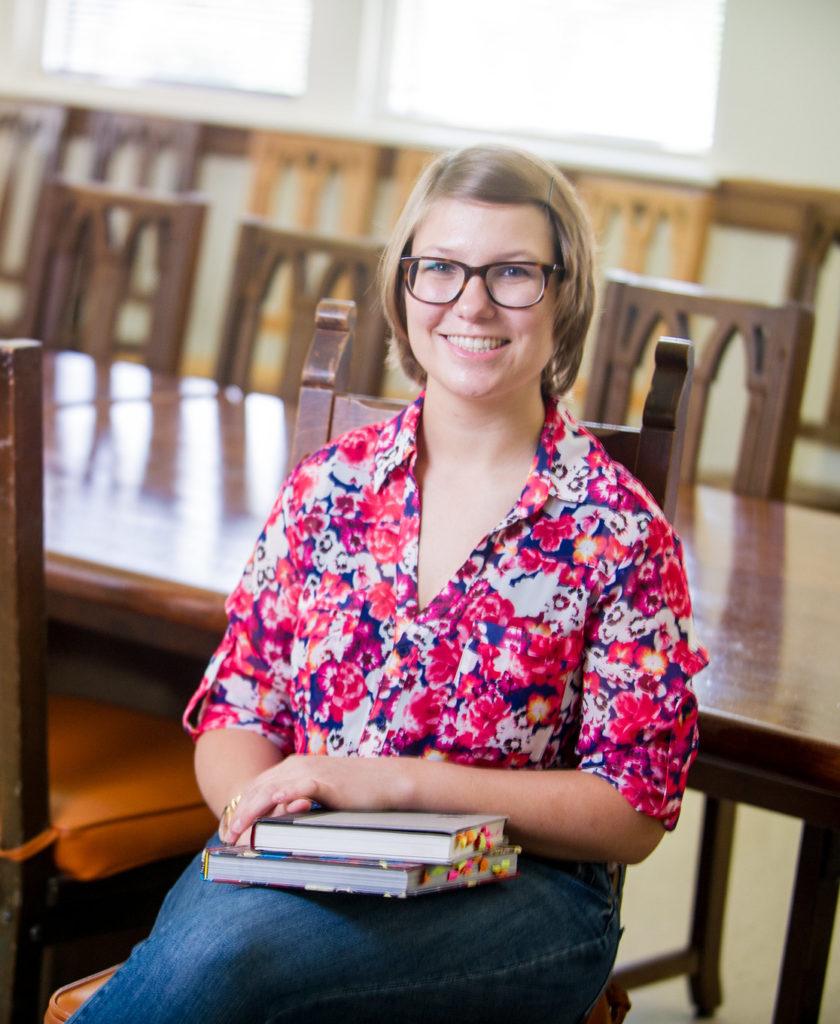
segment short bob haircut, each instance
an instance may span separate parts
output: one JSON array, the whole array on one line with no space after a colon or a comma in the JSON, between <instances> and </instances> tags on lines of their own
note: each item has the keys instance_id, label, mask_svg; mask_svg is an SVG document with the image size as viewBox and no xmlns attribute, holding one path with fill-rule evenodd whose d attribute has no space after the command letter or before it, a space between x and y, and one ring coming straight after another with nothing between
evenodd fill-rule
<instances>
[{"instance_id":1,"label":"short bob haircut","mask_svg":"<svg viewBox=\"0 0 840 1024\"><path fill-rule=\"evenodd\" d=\"M391 331L391 358L411 380L423 386L426 374L411 352L407 331L404 282L399 259L410 254L416 230L432 205L441 198L500 204L531 203L547 212L555 244L555 262L563 264L566 273L554 277L543 301L554 301L553 354L542 374L542 389L545 396L560 396L570 389L577 375L594 305L593 237L589 220L569 182L549 163L526 152L502 146L474 146L438 156L421 174L393 231L380 263L380 296Z\"/></svg>"}]
</instances>

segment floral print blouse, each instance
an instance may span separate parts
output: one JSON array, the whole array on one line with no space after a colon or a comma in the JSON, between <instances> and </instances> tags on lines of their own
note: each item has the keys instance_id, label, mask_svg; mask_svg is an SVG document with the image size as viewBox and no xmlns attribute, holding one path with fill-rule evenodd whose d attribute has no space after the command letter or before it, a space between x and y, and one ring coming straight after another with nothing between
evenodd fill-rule
<instances>
[{"instance_id":1,"label":"floral print blouse","mask_svg":"<svg viewBox=\"0 0 840 1024\"><path fill-rule=\"evenodd\" d=\"M545 423L529 476L518 502L495 530L482 539L456 575L424 609L418 607L416 583L420 508L414 469L423 395L388 423L353 430L305 460L287 478L238 585L225 604L230 624L183 719L192 736L213 728L242 727L260 732L283 752L345 756L414 756L509 769L574 768L604 777L636 808L673 829L697 743L697 701L688 680L708 662L695 637L679 539L644 487L555 401L548 401Z\"/></svg>"}]
</instances>

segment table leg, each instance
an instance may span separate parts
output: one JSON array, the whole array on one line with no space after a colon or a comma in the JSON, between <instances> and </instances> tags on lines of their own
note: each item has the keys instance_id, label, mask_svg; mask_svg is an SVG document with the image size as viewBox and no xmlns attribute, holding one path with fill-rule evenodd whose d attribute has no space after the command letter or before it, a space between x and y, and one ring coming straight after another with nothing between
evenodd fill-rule
<instances>
[{"instance_id":1,"label":"table leg","mask_svg":"<svg viewBox=\"0 0 840 1024\"><path fill-rule=\"evenodd\" d=\"M736 804L732 801L707 796L706 800L698 869L697 874L690 946L698 955L697 968L690 974L689 981L691 994L698 1016L711 1016L722 1001L720 974L720 952L733 839Z\"/></svg>"},{"instance_id":2,"label":"table leg","mask_svg":"<svg viewBox=\"0 0 840 1024\"><path fill-rule=\"evenodd\" d=\"M773 1024L807 1024L818 1020L840 882L840 831L804 823L802 829L795 885L791 904L781 977L777 993Z\"/></svg>"}]
</instances>

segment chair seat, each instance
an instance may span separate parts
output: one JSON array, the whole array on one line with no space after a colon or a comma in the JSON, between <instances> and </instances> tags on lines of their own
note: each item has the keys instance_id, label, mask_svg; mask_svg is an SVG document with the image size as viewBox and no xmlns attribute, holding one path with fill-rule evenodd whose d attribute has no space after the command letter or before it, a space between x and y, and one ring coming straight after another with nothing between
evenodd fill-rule
<instances>
[{"instance_id":1,"label":"chair seat","mask_svg":"<svg viewBox=\"0 0 840 1024\"><path fill-rule=\"evenodd\" d=\"M56 866L79 881L101 878L148 863L199 850L218 824L202 799L194 777L193 748L178 722L96 701L67 696L51 696L49 702L48 740L51 826L56 835L53 851Z\"/></svg>"},{"instance_id":2,"label":"chair seat","mask_svg":"<svg viewBox=\"0 0 840 1024\"><path fill-rule=\"evenodd\" d=\"M114 966L82 979L59 988L51 997L44 1018L44 1024L64 1024L118 969Z\"/></svg>"}]
</instances>

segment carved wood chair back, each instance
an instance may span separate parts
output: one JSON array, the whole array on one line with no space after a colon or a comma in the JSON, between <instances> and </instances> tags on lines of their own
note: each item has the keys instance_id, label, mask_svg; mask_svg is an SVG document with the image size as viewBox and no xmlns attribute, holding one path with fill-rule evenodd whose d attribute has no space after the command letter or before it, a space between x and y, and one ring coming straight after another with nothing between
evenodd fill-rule
<instances>
[{"instance_id":1,"label":"carved wood chair back","mask_svg":"<svg viewBox=\"0 0 840 1024\"><path fill-rule=\"evenodd\" d=\"M40 216L44 185L59 167L66 123L66 111L60 106L23 103L0 102L0 336L10 337L20 333L26 297L33 284L31 250L36 225Z\"/></svg>"},{"instance_id":2,"label":"carved wood chair back","mask_svg":"<svg viewBox=\"0 0 840 1024\"><path fill-rule=\"evenodd\" d=\"M48 186L33 257L38 269L38 284L31 291L24 319L24 333L42 339L47 347L83 350L103 361L122 355L139 359L152 369L172 373L178 370L206 207L203 198L193 194L168 197L118 190L102 185L76 185L58 179ZM154 240L154 278L136 288L141 243L150 238Z\"/></svg>"},{"instance_id":3,"label":"carved wood chair back","mask_svg":"<svg viewBox=\"0 0 840 1024\"><path fill-rule=\"evenodd\" d=\"M615 226L621 231L622 249L618 264L621 269L640 274L650 272L651 253L660 228L668 232L668 264L666 276L677 280L698 281L701 273L713 203L712 194L705 189L621 180L592 175L582 175L576 179L576 187L589 212L597 238L602 243Z\"/></svg>"},{"instance_id":4,"label":"carved wood chair back","mask_svg":"<svg viewBox=\"0 0 840 1024\"><path fill-rule=\"evenodd\" d=\"M389 229L394 225L402 210L419 176L425 168L437 154L435 151L406 147L400 147L395 153L393 161L393 173L391 177L391 193L388 203L388 212L387 225Z\"/></svg>"},{"instance_id":5,"label":"carved wood chair back","mask_svg":"<svg viewBox=\"0 0 840 1024\"><path fill-rule=\"evenodd\" d=\"M370 228L380 156L379 147L372 143L254 131L251 136L249 154L252 176L248 207L249 213L289 228L353 237L368 235Z\"/></svg>"},{"instance_id":6,"label":"carved wood chair back","mask_svg":"<svg viewBox=\"0 0 840 1024\"><path fill-rule=\"evenodd\" d=\"M258 346L262 340L283 351L280 358L271 357L275 391L286 401L295 404L311 333L314 313L319 300L342 290L353 295L360 311L357 347L349 377L355 388L376 393L384 370L386 331L374 284L382 247L377 243L364 240L329 239L315 234L280 229L254 217L242 222L216 374L219 383L251 390L258 375ZM264 311L279 273L285 269L288 275L283 314L289 326L283 338L268 334Z\"/></svg>"},{"instance_id":7,"label":"carved wood chair back","mask_svg":"<svg viewBox=\"0 0 840 1024\"><path fill-rule=\"evenodd\" d=\"M768 498L784 498L810 348L813 319L811 310L795 302L776 307L720 297L696 286L614 272L609 275L603 314L599 325L584 408L586 419L624 421L631 405L634 374L658 335L663 332L696 341L698 345L686 432L683 478L691 483L697 478L699 454L710 391L728 349L737 337L743 343L747 367L744 381L748 402L732 486L737 493ZM701 345L691 321L699 317L712 324Z\"/></svg>"},{"instance_id":8,"label":"carved wood chair back","mask_svg":"<svg viewBox=\"0 0 840 1024\"><path fill-rule=\"evenodd\" d=\"M116 164L124 153L134 158L130 161L128 180L119 182L119 186L179 193L195 189L201 138L201 126L194 122L101 110L89 114L89 133L92 147L91 166L91 180L115 183ZM162 181L165 171L169 171L168 180Z\"/></svg>"}]
</instances>

